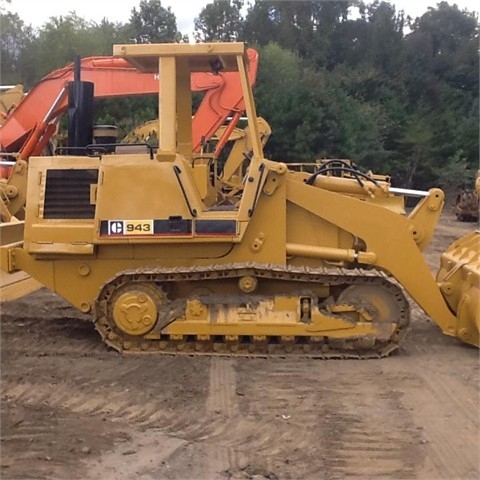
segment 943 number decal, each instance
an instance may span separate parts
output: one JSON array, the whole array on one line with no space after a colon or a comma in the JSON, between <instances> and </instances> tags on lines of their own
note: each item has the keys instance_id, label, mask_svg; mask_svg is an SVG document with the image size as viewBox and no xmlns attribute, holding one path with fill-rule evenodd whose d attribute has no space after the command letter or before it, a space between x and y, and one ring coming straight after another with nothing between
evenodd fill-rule
<instances>
[{"instance_id":1,"label":"943 number decal","mask_svg":"<svg viewBox=\"0 0 480 480\"><path fill-rule=\"evenodd\" d=\"M108 220L108 235L127 235L129 236L134 235L154 235L154 224L153 220Z\"/></svg>"}]
</instances>

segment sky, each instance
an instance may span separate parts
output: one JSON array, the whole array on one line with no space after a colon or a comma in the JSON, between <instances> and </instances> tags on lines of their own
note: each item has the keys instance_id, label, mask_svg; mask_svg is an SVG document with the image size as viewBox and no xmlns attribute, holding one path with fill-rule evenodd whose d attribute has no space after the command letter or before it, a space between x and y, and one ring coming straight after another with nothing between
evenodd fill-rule
<instances>
[{"instance_id":1,"label":"sky","mask_svg":"<svg viewBox=\"0 0 480 480\"><path fill-rule=\"evenodd\" d=\"M138 10L140 0L29 0L12 0L9 4L2 3L7 11L17 13L24 22L35 27L40 27L51 17L64 16L74 11L77 15L86 19L98 22L105 18L113 22L119 22L126 23L130 16L131 11L135 6ZM198 16L203 7L214 0L161 0L162 7L170 7L177 19L177 28L183 33L192 34L194 18ZM420 16L427 11L428 7L435 7L440 0L389 0L398 10L403 10L412 17ZM479 11L478 0L448 0L449 5L457 4L460 9L466 8L470 11Z\"/></svg>"},{"instance_id":2,"label":"sky","mask_svg":"<svg viewBox=\"0 0 480 480\"><path fill-rule=\"evenodd\" d=\"M6 10L17 13L24 22L38 28L51 17L65 15L73 11L79 16L89 20L99 22L106 17L109 21L126 23L129 19L132 9L139 8L140 0L35 0L11 0L11 4L6 4ZM161 0L162 7L170 7L177 20L177 28L183 33L190 33L193 29L193 22L205 5L212 2L212 0Z\"/></svg>"}]
</instances>

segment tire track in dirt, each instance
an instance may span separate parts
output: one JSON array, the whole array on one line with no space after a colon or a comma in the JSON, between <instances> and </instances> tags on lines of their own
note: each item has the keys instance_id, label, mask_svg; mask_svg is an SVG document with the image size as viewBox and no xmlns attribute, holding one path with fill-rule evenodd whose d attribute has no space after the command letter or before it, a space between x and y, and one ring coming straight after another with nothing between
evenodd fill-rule
<instances>
[{"instance_id":1,"label":"tire track in dirt","mask_svg":"<svg viewBox=\"0 0 480 480\"><path fill-rule=\"evenodd\" d=\"M43 405L75 414L98 416L144 428L160 426L174 433L198 429L204 434L208 429L201 422L192 422L188 416L179 415L175 404L190 403L197 392L188 388L190 371L201 379L204 375L199 373L188 358L181 359L171 356L124 357L115 352L108 351L102 343L98 346L99 337L91 324L68 320L58 320L38 322L21 320L7 320L2 326L2 356L4 368L2 372L2 399L30 406ZM194 365L200 365L208 362L199 360ZM17 371L19 367L23 372L20 377ZM15 369L7 367L14 363Z\"/></svg>"},{"instance_id":2,"label":"tire track in dirt","mask_svg":"<svg viewBox=\"0 0 480 480\"><path fill-rule=\"evenodd\" d=\"M117 380L113 385L103 376L95 380L87 374L83 376L67 374L63 377L61 373L53 383L43 378L29 378L19 382L17 378L4 378L2 382L2 398L15 401L25 405L47 405L52 408L64 409L70 412L85 415L99 415L106 416L112 420L126 421L144 427L163 425L167 425L169 429L177 430L188 424L188 420L180 420L178 416L163 406L164 397L160 395L156 397L149 390L137 390L124 386L118 377L133 378L144 370L144 365L138 363L133 366L118 368L115 376Z\"/></svg>"},{"instance_id":3,"label":"tire track in dirt","mask_svg":"<svg viewBox=\"0 0 480 480\"><path fill-rule=\"evenodd\" d=\"M47 480L54 479L84 480L84 462L112 447L115 441L128 438L120 428L108 422L101 422L101 444L98 443L98 419L87 417L83 417L80 422L78 417L67 412L55 410L43 405L39 405L34 408L18 406L12 401L2 401L2 436L1 479L22 479ZM96 436L91 434L97 432Z\"/></svg>"},{"instance_id":4,"label":"tire track in dirt","mask_svg":"<svg viewBox=\"0 0 480 480\"><path fill-rule=\"evenodd\" d=\"M165 434L155 429L132 435L129 443L135 446L134 450L127 445L120 444L97 460L89 463L84 479L95 480L105 480L106 472L110 472L110 478L117 480L149 480L161 478L171 478L167 473L164 477L161 466L167 466L163 469L168 471L169 459L184 448L186 444L185 440L178 439Z\"/></svg>"},{"instance_id":5,"label":"tire track in dirt","mask_svg":"<svg viewBox=\"0 0 480 480\"><path fill-rule=\"evenodd\" d=\"M205 404L205 414L210 419L212 430L205 435L201 435L198 439L203 441L208 453L207 463L204 467L205 478L214 478L231 468L238 468L240 460L236 451L229 445L225 445L223 441L235 427L239 419L239 414L236 389L236 373L235 369L236 361L232 359L215 357L211 359L208 394Z\"/></svg>"},{"instance_id":6,"label":"tire track in dirt","mask_svg":"<svg viewBox=\"0 0 480 480\"><path fill-rule=\"evenodd\" d=\"M2 399L12 400L24 405L45 405L57 409L64 409L73 413L85 415L98 415L107 416L111 419L119 419L137 424L141 426L147 426L155 424L161 419L165 420L165 413L159 414L162 405L150 401L149 408L144 408L141 399L142 395L137 395L137 401L141 402L137 405L130 392L116 392L105 395L105 392L93 393L78 391L72 384L50 385L26 381L20 384L4 385L2 389Z\"/></svg>"},{"instance_id":7,"label":"tire track in dirt","mask_svg":"<svg viewBox=\"0 0 480 480\"><path fill-rule=\"evenodd\" d=\"M238 430L239 424L245 424L239 417L236 382L236 361L232 359L212 358L209 362L210 367L207 385L208 391L205 401L198 412L190 412L188 425L162 423L161 428L149 429L142 437L141 445L134 458L118 478L129 478L126 472L138 478L163 478L166 468L170 467L178 471L187 469L189 478L224 478L227 472L240 469L242 451L228 441L232 432ZM89 474L89 478L100 478L99 474L109 465L114 465L122 460L121 454L116 450L101 458ZM162 447L160 456L163 466L158 464L159 454L152 465L138 457L152 458L152 445L166 445L166 450ZM249 422L248 429L255 428L254 422ZM195 461L188 462L194 456ZM183 419L187 416L183 411Z\"/></svg>"},{"instance_id":8,"label":"tire track in dirt","mask_svg":"<svg viewBox=\"0 0 480 480\"><path fill-rule=\"evenodd\" d=\"M209 386L208 396L206 402L206 410L208 414L217 413L221 413L223 417L230 419L238 414L238 406L236 400L236 373L234 367L235 360L231 359L215 357L211 359L210 367Z\"/></svg>"},{"instance_id":9,"label":"tire track in dirt","mask_svg":"<svg viewBox=\"0 0 480 480\"><path fill-rule=\"evenodd\" d=\"M415 321L411 338L408 348L410 355L423 360L412 365L411 373L417 376L420 385L414 391L406 390L404 398L405 402L409 407L416 422L423 424L423 435L427 452L421 475L426 478L451 479L477 479L480 474L480 419L478 407L480 403L480 372L478 368L478 349L464 344L460 340L444 335L441 330L416 306L413 311ZM458 365L456 372L452 372L452 365Z\"/></svg>"},{"instance_id":10,"label":"tire track in dirt","mask_svg":"<svg viewBox=\"0 0 480 480\"><path fill-rule=\"evenodd\" d=\"M175 409L165 409L163 394L157 395L156 389L160 387L158 378L154 378L153 370L159 362L163 370L175 371L178 362L189 362L188 358L180 359L174 356L162 356L161 360L152 357L124 357L106 348L91 323L76 319L34 320L28 314L26 319L7 316L2 333L2 357L17 358L25 365L31 365L32 373L41 362L42 370L52 363L52 370L56 370L55 378L45 378L29 375L19 383L16 373L3 375L3 397L29 405L42 404L84 415L101 415L113 420L120 419L144 428L161 426L165 431L191 438L208 437L215 434L215 430L225 423L225 412L230 417L234 415L228 401L233 405L235 395L215 397L222 411L223 422L212 421L221 417L216 413L208 421L203 414L197 415L194 422L187 415L179 415ZM219 374L217 389L229 384L235 384L232 364L224 369L219 362L210 377L212 382ZM145 383L145 389L132 387L133 392L123 387L123 379L128 386L130 379L143 375L150 370L152 371ZM58 357L66 358L64 366L57 368ZM84 366L79 364L79 372L72 363L81 358ZM209 366L210 358L202 361ZM89 366L93 368L89 374Z\"/></svg>"},{"instance_id":11,"label":"tire track in dirt","mask_svg":"<svg viewBox=\"0 0 480 480\"><path fill-rule=\"evenodd\" d=\"M344 412L338 412L338 405L332 410L333 405L326 406L329 412L322 423L323 429L331 433L321 438L326 452L324 464L327 471L340 478L350 477L359 478L371 478L378 477L395 479L399 478L406 479L415 477L415 456L420 452L414 450L412 443L417 444L419 439L419 433L410 422L400 418L396 412L399 407L397 395L393 392L387 392L379 395L378 391L372 393L377 402L382 404L381 410L386 409L390 411L390 415L376 415L376 406L364 403L368 395L358 395L358 389L356 395L352 396L344 392L339 393L340 404ZM406 459L411 458L411 463Z\"/></svg>"},{"instance_id":12,"label":"tire track in dirt","mask_svg":"<svg viewBox=\"0 0 480 480\"><path fill-rule=\"evenodd\" d=\"M400 382L411 381L404 376L400 379L392 375L383 375L382 368L377 362L323 361L318 364L287 362L268 365L263 369L248 368L257 372L255 379L243 377L240 372L240 388L244 388L249 401L239 405L244 417L252 416L255 421L255 427L247 438L237 444L239 449L249 449L251 463L261 465L271 472L284 472L286 477L307 479L326 478L372 478L377 477L393 479L414 478L421 452L421 433L413 422L409 413L403 406L402 395L396 388ZM236 443L234 430L228 442ZM296 380L301 371L303 386Z\"/></svg>"},{"instance_id":13,"label":"tire track in dirt","mask_svg":"<svg viewBox=\"0 0 480 480\"><path fill-rule=\"evenodd\" d=\"M426 454L421 473L421 478L456 479L479 479L480 469L480 420L478 408L480 401L479 385L480 381L480 373L478 367L478 351L468 347L440 334L437 344L422 338L412 345L411 351L417 356L424 355L430 368L425 368L425 363L412 365L410 373L416 376L419 386L413 390L407 390L404 395L404 402L411 412L416 423L423 424L422 434L425 444ZM458 364L458 371L452 372L451 364ZM462 364L457 360L463 358Z\"/></svg>"},{"instance_id":14,"label":"tire track in dirt","mask_svg":"<svg viewBox=\"0 0 480 480\"><path fill-rule=\"evenodd\" d=\"M428 452L425 467L425 474L435 472L436 478L443 478L447 479L460 478L464 480L469 479L477 479L479 474L480 452L471 447L479 442L478 434L479 430L478 415L478 395L476 402L471 401L471 409L466 409L463 402L463 409L455 399L456 383L453 379L440 374L438 378L430 377L424 377L425 384L418 396L418 401L427 410L422 413L422 418L430 418L424 429L424 436L427 442Z\"/></svg>"},{"instance_id":15,"label":"tire track in dirt","mask_svg":"<svg viewBox=\"0 0 480 480\"><path fill-rule=\"evenodd\" d=\"M151 358L126 358L116 354L108 357L82 358L80 362L75 358L65 357L60 364L57 357L41 356L16 359L23 373L10 369L2 371L2 406L9 406L9 415L20 409L28 415L41 409L61 418L67 417L86 424L95 437L89 442L98 443L98 431L105 432L111 429L128 429L135 439L146 437L129 448L121 443L113 445L115 435L104 444L113 452L102 458L99 469L89 472L93 478L105 478L99 473L104 466L112 466L109 462L116 458L117 466L127 462L128 467L118 471L117 478L152 478L148 473L149 469L158 467L158 463L168 464L165 459L186 445L190 431L199 429L203 435L206 429L200 427L205 416L197 414L195 405L185 406L193 398L193 403L199 403L198 409L204 412L202 396L195 402L196 391L183 388L182 378L190 372L191 362L173 357ZM33 466L38 473L38 478L90 478L83 475L76 476L62 468L66 458L74 464L81 464L83 454L68 450L59 464L54 461L55 456L50 451L58 451L52 443L52 426L48 416L37 420L35 429L26 428L26 423L22 420L19 425L2 431L2 446L12 460L1 468L11 472L22 471L20 462ZM29 444L29 456L12 454L22 442ZM193 368L192 375L197 375L202 385L202 374ZM57 429L63 437L66 433L60 424ZM147 472L145 477L136 476L137 471ZM92 452L91 462L98 451Z\"/></svg>"}]
</instances>

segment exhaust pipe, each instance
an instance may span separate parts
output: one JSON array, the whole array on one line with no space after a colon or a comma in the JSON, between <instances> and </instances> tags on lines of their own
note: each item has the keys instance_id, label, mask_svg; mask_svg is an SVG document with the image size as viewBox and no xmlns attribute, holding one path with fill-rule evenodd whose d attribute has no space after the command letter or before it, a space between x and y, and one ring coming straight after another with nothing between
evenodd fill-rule
<instances>
[{"instance_id":1,"label":"exhaust pipe","mask_svg":"<svg viewBox=\"0 0 480 480\"><path fill-rule=\"evenodd\" d=\"M74 63L74 80L68 83L68 147L67 152L73 155L84 154L84 147L93 143L94 87L92 82L81 81L80 76L80 56L76 56Z\"/></svg>"}]
</instances>

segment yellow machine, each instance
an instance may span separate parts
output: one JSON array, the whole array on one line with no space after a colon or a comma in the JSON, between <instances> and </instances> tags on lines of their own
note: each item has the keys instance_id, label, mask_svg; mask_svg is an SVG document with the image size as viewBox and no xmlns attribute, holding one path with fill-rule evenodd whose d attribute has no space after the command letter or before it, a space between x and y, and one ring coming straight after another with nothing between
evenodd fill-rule
<instances>
[{"instance_id":1,"label":"yellow machine","mask_svg":"<svg viewBox=\"0 0 480 480\"><path fill-rule=\"evenodd\" d=\"M243 178L246 173L245 162L246 156L251 154L252 148L250 130L248 126L244 128L235 127L231 129L228 123L220 127L205 146L207 151L202 151L202 156L209 158L211 162L222 162L220 173L218 164L214 165L220 178L211 184L216 188L209 194L214 202L219 194L227 198L237 194L243 189ZM123 138L122 142L129 144L143 142L158 147L158 135L159 119L145 122L134 129ZM266 144L271 134L271 129L268 123L261 117L257 117L257 127L262 146ZM229 143L228 154L223 160L219 158L218 146L226 130L229 130L228 143ZM122 148L116 148L116 152L122 152Z\"/></svg>"},{"instance_id":2,"label":"yellow machine","mask_svg":"<svg viewBox=\"0 0 480 480\"><path fill-rule=\"evenodd\" d=\"M479 201L480 197L480 170L476 173L475 188L472 190L463 190L457 195L454 204L454 210L457 220L462 221L467 221L478 222L480 213L480 205Z\"/></svg>"},{"instance_id":3,"label":"yellow machine","mask_svg":"<svg viewBox=\"0 0 480 480\"><path fill-rule=\"evenodd\" d=\"M0 87L0 127L4 123L9 113L19 104L22 99L24 95L24 90L23 85L19 85L4 87Z\"/></svg>"},{"instance_id":4,"label":"yellow machine","mask_svg":"<svg viewBox=\"0 0 480 480\"><path fill-rule=\"evenodd\" d=\"M18 176L15 176L11 184L7 182L7 174L1 175L4 170L6 172L14 167L9 164L14 162L0 162L0 223L9 222L18 219L23 219L23 212L22 208L25 201L25 196L19 200L23 204L17 208L16 204L17 200L12 200L12 198L17 196L17 192L19 188L26 187L26 174L21 182L17 182ZM4 89L3 87L0 93L0 127L4 122L7 117L21 101L24 95L24 90L22 84ZM2 242L5 243L3 236L4 231L2 229ZM12 209L15 212L12 214Z\"/></svg>"},{"instance_id":5,"label":"yellow machine","mask_svg":"<svg viewBox=\"0 0 480 480\"><path fill-rule=\"evenodd\" d=\"M386 356L398 348L406 334L411 316L404 289L448 335L458 337L468 344L479 345L479 306L471 291L455 292L460 302L450 301L451 293L446 281L436 282L420 252L428 245L444 203L443 191L434 188L427 192L394 191L387 180L359 172L344 161L324 162L313 173L264 158L252 91L248 78L248 61L243 43L214 43L210 44L143 44L114 46L114 53L143 71L160 74L158 150L146 145L144 153L107 153L99 147L64 149L64 155L31 158L29 163L24 242L0 248L2 270L24 270L83 312L93 314L97 330L108 345L122 352L171 352L250 355L295 354L326 358L370 358ZM192 153L192 97L189 76L197 71L223 72L238 71L242 82L252 152L226 176L211 153ZM398 201L407 193L423 197L408 216L398 211ZM474 289L478 289L479 269L474 264L467 274ZM455 305L469 305L455 316Z\"/></svg>"}]
</instances>

